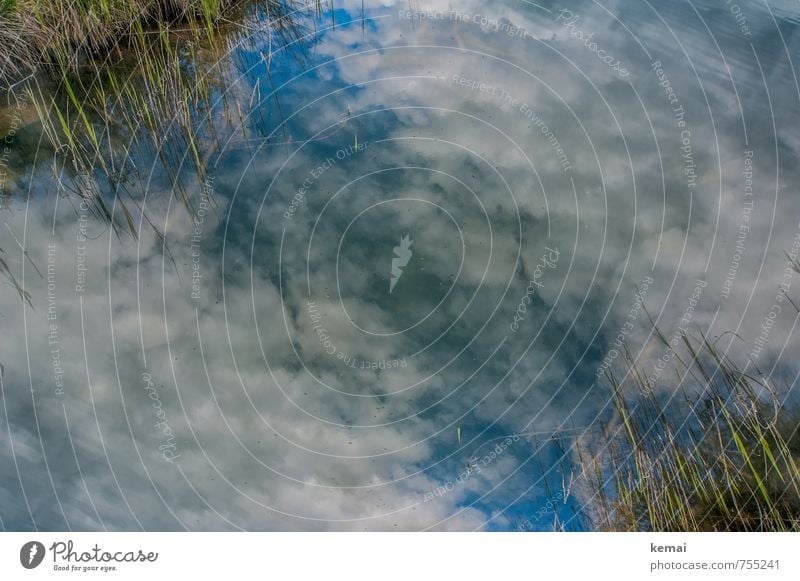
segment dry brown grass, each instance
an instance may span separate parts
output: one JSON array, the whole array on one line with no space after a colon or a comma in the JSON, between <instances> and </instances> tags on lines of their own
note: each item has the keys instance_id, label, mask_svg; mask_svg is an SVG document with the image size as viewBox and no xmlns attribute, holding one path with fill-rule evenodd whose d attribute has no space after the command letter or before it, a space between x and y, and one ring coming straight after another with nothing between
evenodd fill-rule
<instances>
[{"instance_id":1,"label":"dry brown grass","mask_svg":"<svg viewBox=\"0 0 800 581\"><path fill-rule=\"evenodd\" d=\"M14 0L0 0L0 89L6 89L21 78L42 66L57 65L63 68L77 66L88 58L100 54L134 34L137 26L169 27L184 22L200 26L210 31L214 26L247 0Z\"/></svg>"}]
</instances>

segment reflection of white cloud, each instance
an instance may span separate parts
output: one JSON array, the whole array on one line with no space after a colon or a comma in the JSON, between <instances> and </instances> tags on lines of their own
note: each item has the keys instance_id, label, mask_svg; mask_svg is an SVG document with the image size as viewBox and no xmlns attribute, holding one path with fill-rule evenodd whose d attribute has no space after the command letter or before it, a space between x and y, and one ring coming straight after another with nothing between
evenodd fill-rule
<instances>
[{"instance_id":1,"label":"reflection of white cloud","mask_svg":"<svg viewBox=\"0 0 800 581\"><path fill-rule=\"evenodd\" d=\"M191 223L175 202L168 217L164 192L150 191L147 211L155 224L168 224L166 236L181 279L151 232L135 241L102 234L88 245L89 282L81 304L75 293L75 216L61 203L56 231L57 319L66 385L63 398L54 393L48 332L46 283L26 263L24 280L36 309L23 312L15 292L5 292L0 300L4 328L14 330L0 344L5 402L17 463L38 526L64 527L53 487L73 528L114 528L145 528L412 529L435 527L458 529L481 528L491 513L484 504L459 512L473 498L497 487L488 500L509 500L530 484L530 474L511 476L534 445L516 448L485 473L433 502L421 503L422 495L440 485L469 451L456 448L454 423L463 417L466 442L496 420L494 430L509 434L533 421L537 431L588 422L604 403L599 391L576 408L600 361L583 353L590 339L602 357L633 304L634 284L655 267L646 305L668 337L674 332L698 278L709 282L692 322L716 335L735 329L744 341L735 349L747 353L775 296L797 228L797 201L789 194L797 169L781 165L776 188L774 143L758 67L735 50L731 64L746 114L757 185L749 234L730 298L720 296L741 225L743 137L729 79L701 76L714 115L713 124L697 79L653 16L621 5L615 13L647 22L636 30L664 63L687 111L700 180L690 200L680 158L680 136L663 95L632 37L617 33L610 15L585 5L584 21L615 54L630 56L634 93L549 17L517 6L471 2L459 9L523 26L570 59L562 61L546 44L493 34L472 24L399 22L395 16L374 21L362 47L383 46L381 51L341 59L285 90L286 103L301 104L343 84L363 84L316 103L291 123L290 133L302 139L339 120L350 105L352 117L335 136L300 149L274 184L259 219L254 257L249 252L255 217L267 186L285 160L285 151L269 147L247 172L232 208L227 192L244 172L241 151L226 157L218 170L219 208L204 224L200 258L202 298L191 299ZM465 264L452 294L426 325L391 339L360 334L341 308L335 287L335 255L343 228L365 205L389 195L437 201L452 213L464 236ZM423 294L445 283L460 255L460 240L434 214L413 210L391 222L376 219L363 226L340 262L347 311L383 330L404 322L386 292L392 247L400 235L413 230L415 256L403 276ZM53 202L38 198L53 185L42 177L27 212L4 217L39 268L45 268ZM568 152L574 169L565 173L550 146L519 111L491 95L451 83L455 74L484 80L535 107ZM403 370L352 370L326 352L307 315L307 266L314 299L339 350L361 359L409 358ZM774 76L768 76L781 146L800 150L791 131L793 89L780 79L786 58L765 48L759 57ZM316 183L289 225L282 217L287 203L326 151L351 144L355 133L371 143L364 153L332 166ZM563 253L525 317L524 332L509 337L508 326L544 244ZM152 406L139 377L146 368L152 374L182 457L176 466L162 460ZM329 197L356 177L394 167L423 165L442 173L407 172L402 179L377 175L352 184L326 212L309 261L306 236ZM0 484L5 526L31 526L15 473L7 470ZM322 60L350 54L364 36L358 25L338 27L316 46ZM796 352L791 310L772 330L764 362ZM641 315L630 338L646 373L664 350L647 338L647 318ZM0 244L16 274L24 265L7 230L0 229ZM720 68L718 55L697 50L691 56L702 73ZM465 311L446 337L416 357L410 356ZM223 290L221 282L223 223L230 209ZM428 306L428 296L402 304L408 314ZM474 190L482 206L445 174L453 175ZM710 39L692 31L692 43L709 48ZM430 2L424 9L449 10L450 3ZM5 466L13 465L8 445L0 452ZM491 262L485 210L492 225ZM438 44L454 48L387 48ZM518 240L517 208L523 220L522 240ZM52 486L45 472L43 450L53 477ZM73 441L65 438L65 408ZM276 256L286 227L281 264ZM496 358L478 369L501 343ZM357 14L360 1L344 5Z\"/></svg>"}]
</instances>

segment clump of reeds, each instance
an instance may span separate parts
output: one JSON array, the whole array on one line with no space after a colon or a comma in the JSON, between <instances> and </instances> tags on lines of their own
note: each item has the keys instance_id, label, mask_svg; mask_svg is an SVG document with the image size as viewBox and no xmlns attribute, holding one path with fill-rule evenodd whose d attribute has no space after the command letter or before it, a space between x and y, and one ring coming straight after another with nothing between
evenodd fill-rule
<instances>
[{"instance_id":1,"label":"clump of reeds","mask_svg":"<svg viewBox=\"0 0 800 581\"><path fill-rule=\"evenodd\" d=\"M780 399L769 383L735 364L704 336L694 340L684 335L685 356L674 359L678 387L670 395L657 395L629 354L624 382L612 373L608 374L616 418L604 442L578 442L568 471L575 479L573 511L584 529L622 531L800 531L800 425L798 412ZM635 384L632 395L628 386Z\"/></svg>"},{"instance_id":2,"label":"clump of reeds","mask_svg":"<svg viewBox=\"0 0 800 581\"><path fill-rule=\"evenodd\" d=\"M140 219L163 241L163 236L144 211L149 177L136 167L139 159L160 160L166 181L191 214L194 209L181 177L181 171L205 181L206 163L228 128L248 129L246 106L260 106L261 86L256 80L252 95L237 94L241 74L229 48L246 41L249 52L260 51L268 74L274 38L289 45L301 37L301 28L296 25L293 0L268 0L256 3L251 0L0 0L0 91L35 108L44 133L54 150L53 169L67 198L77 197L88 203L94 216L118 233L124 232L136 237ZM0 256L0 272L29 304L31 300Z\"/></svg>"},{"instance_id":3,"label":"clump of reeds","mask_svg":"<svg viewBox=\"0 0 800 581\"><path fill-rule=\"evenodd\" d=\"M17 11L15 0L0 0L0 90L7 90L16 82L28 75L35 69L39 59L35 46L43 44L44 40L39 31L27 25L29 21Z\"/></svg>"},{"instance_id":4,"label":"clump of reeds","mask_svg":"<svg viewBox=\"0 0 800 581\"><path fill-rule=\"evenodd\" d=\"M69 64L78 65L85 55L100 53L131 33L136 25L169 24L185 21L200 21L209 31L231 9L242 4L246 0L0 0L0 55L6 82L14 76L52 61L64 66Z\"/></svg>"},{"instance_id":5,"label":"clump of reeds","mask_svg":"<svg viewBox=\"0 0 800 581\"><path fill-rule=\"evenodd\" d=\"M233 88L239 75L229 54L228 35L234 39L240 27L219 22L224 17L233 16L231 9L247 4L242 0L88 0L82 3L71 0L18 0L17 12L33 14L34 24L28 24L28 32L34 35L60 27L45 45L36 45L43 67L25 86L28 101L36 108L46 136L56 152L59 180L65 189L89 201L95 215L118 233L124 231L136 236L135 208L128 209L131 202L139 206L145 192L135 192L137 178L134 150L161 161L171 186L191 211L191 202L176 168L183 168L204 182L206 161L213 147L211 143L218 130L215 123L245 127L243 112ZM292 32L292 22L285 11L293 3L270 0L258 8L267 11L269 25L262 31L268 36L263 46L269 47L273 31L285 38L296 39L299 33ZM213 95L222 114L208 116ZM247 26L247 16L242 13L240 25ZM254 103L253 95L247 95L247 102ZM239 115L235 125L230 116ZM71 188L64 178L71 178Z\"/></svg>"},{"instance_id":6,"label":"clump of reeds","mask_svg":"<svg viewBox=\"0 0 800 581\"><path fill-rule=\"evenodd\" d=\"M212 37L219 25L230 24L237 16L236 9L254 4L253 0L0 0L0 61L3 65L0 75L0 89L8 89L19 77L36 70L56 68L56 73L66 70L76 71L88 61L104 57L116 47L126 44L137 35L137 28L172 28L187 25L187 30L201 30ZM293 4L292 0L267 0L264 5L268 11L274 11L284 3Z\"/></svg>"}]
</instances>

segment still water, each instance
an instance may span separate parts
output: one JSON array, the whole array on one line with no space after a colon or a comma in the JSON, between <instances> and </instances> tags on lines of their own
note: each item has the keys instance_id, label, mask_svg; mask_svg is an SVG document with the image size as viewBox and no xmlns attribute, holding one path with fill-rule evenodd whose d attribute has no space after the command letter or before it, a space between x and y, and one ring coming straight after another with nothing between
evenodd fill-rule
<instances>
[{"instance_id":1,"label":"still water","mask_svg":"<svg viewBox=\"0 0 800 581\"><path fill-rule=\"evenodd\" d=\"M794 67L800 60L800 8L789 0L664 2L397 1L335 1L335 10L295 12L294 34L277 37L261 14L206 59L206 74L226 76L188 116L196 138L159 144L109 131L103 147L115 163L79 168L51 146L26 96L3 110L0 355L3 366L0 518L8 530L479 530L552 529L554 519L575 530L574 504L564 502L563 458L576 438L600 442L612 408L606 371L624 376L626 350L659 398L677 395L676 352L657 340L653 324L675 346L683 333L709 336L721 350L789 393L797 378L799 275L788 264L800 251L799 163L800 89Z\"/></svg>"}]
</instances>

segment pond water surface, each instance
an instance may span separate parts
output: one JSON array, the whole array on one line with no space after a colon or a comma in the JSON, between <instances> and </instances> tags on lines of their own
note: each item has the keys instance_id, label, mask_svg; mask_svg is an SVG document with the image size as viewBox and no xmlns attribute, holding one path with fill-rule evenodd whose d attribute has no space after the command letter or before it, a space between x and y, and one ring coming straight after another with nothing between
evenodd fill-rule
<instances>
[{"instance_id":1,"label":"pond water surface","mask_svg":"<svg viewBox=\"0 0 800 581\"><path fill-rule=\"evenodd\" d=\"M800 90L794 67L800 60L800 10L793 1L547 2L485 0L375 3L337 0L335 11L296 13L298 39L269 43L265 20L232 37L207 68L228 75L189 116L197 140L154 144L108 133L114 168L75 168L50 146L29 101L5 109L0 130L6 136L2 161L0 360L3 364L0 517L8 530L472 530L551 529L555 514L572 530L574 506L559 504L563 482L558 460L576 437L597 441L611 412L607 369L623 377L625 348L662 398L678 393L674 353L655 338L653 322L666 338L707 334L730 356L789 392L797 378L799 276L788 263L800 250L799 163Z\"/></svg>"}]
</instances>

